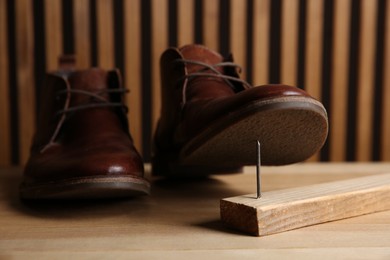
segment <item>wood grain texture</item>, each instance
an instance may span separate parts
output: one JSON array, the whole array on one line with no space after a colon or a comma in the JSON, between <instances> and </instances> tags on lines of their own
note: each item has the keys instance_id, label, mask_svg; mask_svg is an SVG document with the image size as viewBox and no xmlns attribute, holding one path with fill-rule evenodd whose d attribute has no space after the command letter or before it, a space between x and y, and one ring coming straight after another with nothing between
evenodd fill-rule
<instances>
[{"instance_id":1,"label":"wood grain texture","mask_svg":"<svg viewBox=\"0 0 390 260\"><path fill-rule=\"evenodd\" d=\"M231 23L230 30L231 30L230 34L231 52L233 55L235 63L243 67L242 73L240 76L241 78L246 79L246 59L247 61L246 54L247 49L246 46L246 38L247 40L246 31L246 17L247 19L246 13L247 5L246 7L247 2L240 0L231 0L231 12L230 16L231 18L230 25Z\"/></svg>"},{"instance_id":2,"label":"wood grain texture","mask_svg":"<svg viewBox=\"0 0 390 260\"><path fill-rule=\"evenodd\" d=\"M160 116L161 104L161 97L160 74L160 57L163 52L167 49L168 45L168 0L152 0L152 66L152 108L152 134L156 128L158 120Z\"/></svg>"},{"instance_id":3,"label":"wood grain texture","mask_svg":"<svg viewBox=\"0 0 390 260\"><path fill-rule=\"evenodd\" d=\"M390 174L382 174L348 180L283 190L273 191L263 193L261 199L256 199L256 194L233 197L221 200L221 218L223 222L232 227L254 235L261 236L273 234L307 226L348 218L390 209Z\"/></svg>"},{"instance_id":4,"label":"wood grain texture","mask_svg":"<svg viewBox=\"0 0 390 260\"><path fill-rule=\"evenodd\" d=\"M135 146L140 153L142 153L142 96L141 73L141 28L141 0L124 1L124 12L126 15L124 16L125 30L125 73L125 86L130 89L130 93L126 98L126 103L129 108L129 113L128 115L130 127L130 131L133 137Z\"/></svg>"},{"instance_id":5,"label":"wood grain texture","mask_svg":"<svg viewBox=\"0 0 390 260\"><path fill-rule=\"evenodd\" d=\"M178 24L177 22L178 30L178 46L182 46L188 44L192 44L194 41L194 11L195 7L194 4L194 0L179 0L181 1L177 1L178 7L178 20L177 18Z\"/></svg>"},{"instance_id":6,"label":"wood grain texture","mask_svg":"<svg viewBox=\"0 0 390 260\"><path fill-rule=\"evenodd\" d=\"M91 58L90 57L90 23L90 0L78 0L73 2L73 7L74 21L75 49L76 63L76 67L81 69L85 69L90 67Z\"/></svg>"},{"instance_id":7,"label":"wood grain texture","mask_svg":"<svg viewBox=\"0 0 390 260\"><path fill-rule=\"evenodd\" d=\"M208 0L203 2L203 37L205 46L213 50L218 50L218 43L219 41L218 36L219 24L218 20L219 14L219 0Z\"/></svg>"},{"instance_id":8,"label":"wood grain texture","mask_svg":"<svg viewBox=\"0 0 390 260\"><path fill-rule=\"evenodd\" d=\"M25 204L19 200L18 191L22 168L2 168L0 172L0 259L172 259L221 259L226 260L245 259L388 259L390 254L390 211L382 212L328 223L263 237L259 239L231 230L220 222L219 199L254 192L255 168L246 166L244 174L220 175L201 180L181 181L153 179L153 192L151 196L126 200L98 201L44 202L33 204ZM389 171L390 163L340 163L334 164L314 163L292 165L287 167L263 167L263 191L272 191L370 175ZM146 165L148 177L150 172L150 166Z\"/></svg>"},{"instance_id":9,"label":"wood grain texture","mask_svg":"<svg viewBox=\"0 0 390 260\"><path fill-rule=\"evenodd\" d=\"M390 3L387 2L386 18L385 25L386 30L385 33L385 45L384 43L385 49L384 55L383 82L383 89L382 102L383 106L382 108L383 114L382 114L381 137L381 160L390 161L390 101L390 72L389 74L390 68Z\"/></svg>"},{"instance_id":10,"label":"wood grain texture","mask_svg":"<svg viewBox=\"0 0 390 260\"><path fill-rule=\"evenodd\" d=\"M19 135L20 164L25 164L29 156L30 146L35 129L35 102L34 69L34 55L33 14L32 1L28 0L15 0L16 30L16 63L17 83L19 118L18 117Z\"/></svg>"},{"instance_id":11,"label":"wood grain texture","mask_svg":"<svg viewBox=\"0 0 390 260\"><path fill-rule=\"evenodd\" d=\"M360 43L359 58L360 56L359 63L357 94L357 106L356 110L357 116L356 155L356 159L360 161L367 161L371 160L372 148L372 133L373 111L374 79L375 59L375 53L376 39L375 35L376 27L376 17L377 1L367 0L362 0L361 5Z\"/></svg>"},{"instance_id":12,"label":"wood grain texture","mask_svg":"<svg viewBox=\"0 0 390 260\"><path fill-rule=\"evenodd\" d=\"M330 100L332 113L330 119L330 161L344 161L346 158L346 150L347 122L348 100L348 78L349 68L348 59L349 54L348 47L350 42L349 37L351 0L340 0L335 2L333 31L334 29L333 46L332 73L331 94L331 98Z\"/></svg>"},{"instance_id":13,"label":"wood grain texture","mask_svg":"<svg viewBox=\"0 0 390 260\"><path fill-rule=\"evenodd\" d=\"M47 71L57 70L58 66L58 60L59 56L63 54L62 39L62 34L60 33L62 30L62 15L61 6L62 0L45 0L44 2L45 8L44 6L45 14L45 43L47 47L46 50L46 67Z\"/></svg>"},{"instance_id":14,"label":"wood grain texture","mask_svg":"<svg viewBox=\"0 0 390 260\"><path fill-rule=\"evenodd\" d=\"M254 0L253 21L253 58L253 86L268 84L268 60L269 44L268 37L269 39L270 16L270 0Z\"/></svg>"},{"instance_id":15,"label":"wood grain texture","mask_svg":"<svg viewBox=\"0 0 390 260\"><path fill-rule=\"evenodd\" d=\"M114 59L115 55L114 54L114 37L113 33L114 29L113 12L113 4L112 0L100 0L96 2L97 24L98 53L98 66L105 69L110 69L114 68L115 64Z\"/></svg>"},{"instance_id":16,"label":"wood grain texture","mask_svg":"<svg viewBox=\"0 0 390 260\"><path fill-rule=\"evenodd\" d=\"M0 0L0 69L0 125L1 129L0 134L0 165L7 165L11 164L11 146L10 115L9 86L8 52L7 21L7 0Z\"/></svg>"},{"instance_id":17,"label":"wood grain texture","mask_svg":"<svg viewBox=\"0 0 390 260\"><path fill-rule=\"evenodd\" d=\"M282 13L281 17L282 21L281 36L281 83L289 85L296 86L297 84L297 71L298 41L298 32L299 4L299 0L291 0L287 1L282 1Z\"/></svg>"}]
</instances>

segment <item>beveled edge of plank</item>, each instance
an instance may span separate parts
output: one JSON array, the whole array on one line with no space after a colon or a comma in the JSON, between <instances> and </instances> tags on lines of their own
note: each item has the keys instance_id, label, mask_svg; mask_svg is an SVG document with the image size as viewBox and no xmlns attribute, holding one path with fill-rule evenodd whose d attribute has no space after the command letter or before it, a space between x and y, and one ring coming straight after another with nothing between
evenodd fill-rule
<instances>
[{"instance_id":1,"label":"beveled edge of plank","mask_svg":"<svg viewBox=\"0 0 390 260\"><path fill-rule=\"evenodd\" d=\"M386 210L390 210L390 173L386 173L340 181L325 183L274 191L264 192L261 199L257 199L255 194L244 195L222 199L220 202L220 209L221 219L224 223L233 228L256 236L263 236L308 226L357 216Z\"/></svg>"}]
</instances>

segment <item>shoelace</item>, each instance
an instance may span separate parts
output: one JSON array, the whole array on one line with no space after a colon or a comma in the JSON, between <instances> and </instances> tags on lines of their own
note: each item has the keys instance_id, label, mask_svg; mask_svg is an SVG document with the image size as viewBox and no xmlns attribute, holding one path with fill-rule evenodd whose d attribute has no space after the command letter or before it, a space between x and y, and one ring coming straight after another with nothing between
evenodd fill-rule
<instances>
[{"instance_id":1,"label":"shoelace","mask_svg":"<svg viewBox=\"0 0 390 260\"><path fill-rule=\"evenodd\" d=\"M57 112L56 115L61 117L54 131L54 132L49 141L41 150L42 153L51 146L59 133L61 128L65 121L67 113L81 110L90 108L107 107L122 107L127 114L129 108L121 102L112 102L101 96L102 94L111 93L119 93L124 94L129 91L126 89L104 89L97 92L93 92L84 90L72 89L67 89L65 90L61 90L56 93L57 97L61 96L61 95L73 93L85 95L94 98L100 102L96 103L92 103L90 102L72 107L68 107L69 103L69 99L65 104L65 108Z\"/></svg>"},{"instance_id":2,"label":"shoelace","mask_svg":"<svg viewBox=\"0 0 390 260\"><path fill-rule=\"evenodd\" d=\"M68 107L58 111L56 114L57 116L71 112L75 112L76 111L90 108L105 107L121 107L125 110L126 114L128 111L128 107L122 103L120 102L112 102L108 100L101 96L102 94L111 93L120 93L124 94L128 92L128 90L126 89L104 89L97 92L93 92L84 90L72 89L68 89L66 90L62 90L57 92L57 96L70 93L82 94L87 96L92 97L99 101L98 103L88 103L75 106L71 107Z\"/></svg>"},{"instance_id":3,"label":"shoelace","mask_svg":"<svg viewBox=\"0 0 390 260\"><path fill-rule=\"evenodd\" d=\"M184 63L202 66L203 68L197 71L184 76L181 80L188 78L190 79L201 76L205 76L214 77L222 79L231 87L235 90L235 88L231 81L235 81L240 83L247 87L247 88L251 88L252 87L249 83L242 79L230 76L223 74L218 70L215 68L220 67L233 67L238 68L238 73L242 73L242 67L239 65L232 62L222 62L211 65L204 62L192 60L184 59L178 59L174 61L180 63ZM205 73L206 69L211 71L215 73Z\"/></svg>"}]
</instances>

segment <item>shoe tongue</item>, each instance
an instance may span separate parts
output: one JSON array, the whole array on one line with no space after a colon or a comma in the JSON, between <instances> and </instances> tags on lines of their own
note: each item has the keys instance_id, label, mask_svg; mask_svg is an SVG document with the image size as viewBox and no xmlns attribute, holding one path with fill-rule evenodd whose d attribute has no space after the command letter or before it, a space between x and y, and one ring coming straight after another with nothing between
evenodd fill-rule
<instances>
[{"instance_id":1,"label":"shoe tongue","mask_svg":"<svg viewBox=\"0 0 390 260\"><path fill-rule=\"evenodd\" d=\"M71 85L71 88L80 90L93 91L93 92L108 88L107 76L108 76L106 71L102 69L96 68L86 70L76 71L71 74L68 79Z\"/></svg>"},{"instance_id":2,"label":"shoe tongue","mask_svg":"<svg viewBox=\"0 0 390 260\"><path fill-rule=\"evenodd\" d=\"M219 54L203 46L199 45L188 45L181 48L180 49L181 54L182 54L184 59L188 60L197 61L212 65L218 63L223 62L223 57ZM187 65L188 73L192 73L197 71L203 69L204 67L200 65L188 64ZM222 67L217 67L216 70L217 68L220 72L224 72L223 71Z\"/></svg>"},{"instance_id":3,"label":"shoe tongue","mask_svg":"<svg viewBox=\"0 0 390 260\"><path fill-rule=\"evenodd\" d=\"M91 92L95 94L99 94L102 98L108 99L109 95L101 91L102 90L108 89L108 75L107 71L97 68L92 68L92 69L76 71L71 74L68 79L70 84L70 88L76 90L81 90ZM74 105L86 103L91 100L91 97L85 94L75 93L71 93L71 104Z\"/></svg>"},{"instance_id":4,"label":"shoe tongue","mask_svg":"<svg viewBox=\"0 0 390 260\"><path fill-rule=\"evenodd\" d=\"M186 97L187 101L193 100L192 101L204 99L220 98L221 97L233 95L235 93L233 89L221 78L205 76L198 76L190 80L187 86L186 91ZM187 60L197 61L212 65L223 62L223 57L219 54L203 46L197 45L187 45L180 49L180 51L184 59ZM204 66L187 63L186 66L188 74L196 72L204 68ZM223 66L214 67L224 75ZM210 72L210 70L201 71L205 73L215 74L214 72Z\"/></svg>"}]
</instances>

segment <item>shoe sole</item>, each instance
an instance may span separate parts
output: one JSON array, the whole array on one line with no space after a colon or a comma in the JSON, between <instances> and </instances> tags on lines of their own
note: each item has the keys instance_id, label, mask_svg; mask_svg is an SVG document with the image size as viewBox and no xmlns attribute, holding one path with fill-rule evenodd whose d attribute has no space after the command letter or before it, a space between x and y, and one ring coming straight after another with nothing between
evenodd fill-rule
<instances>
[{"instance_id":1,"label":"shoe sole","mask_svg":"<svg viewBox=\"0 0 390 260\"><path fill-rule=\"evenodd\" d=\"M93 199L116 198L132 197L150 194L150 185L148 181L141 179L128 176L108 177L92 176L94 177L82 178L75 178L71 179L37 184L28 184L22 183L20 187L20 194L21 198L26 200L41 199Z\"/></svg>"},{"instance_id":2,"label":"shoe sole","mask_svg":"<svg viewBox=\"0 0 390 260\"><path fill-rule=\"evenodd\" d=\"M238 173L242 171L242 166L257 164L257 139L261 144L261 160L263 165L284 165L304 161L317 152L323 145L326 139L328 131L328 122L326 110L320 102L308 97L289 96L258 101L227 115L214 123L193 139L183 148L179 156L171 155L156 156L153 161L153 175L171 177L184 177L205 176L213 174Z\"/></svg>"},{"instance_id":3,"label":"shoe sole","mask_svg":"<svg viewBox=\"0 0 390 260\"><path fill-rule=\"evenodd\" d=\"M228 115L216 122L188 143L182 150L179 158L182 165L218 165L222 167L253 165L257 162L256 150L257 140L261 142L261 160L263 165L284 165L304 161L317 152L323 145L326 139L328 131L328 122L326 110L320 102L308 97L297 97L291 96L264 100L251 104L242 109Z\"/></svg>"}]
</instances>

